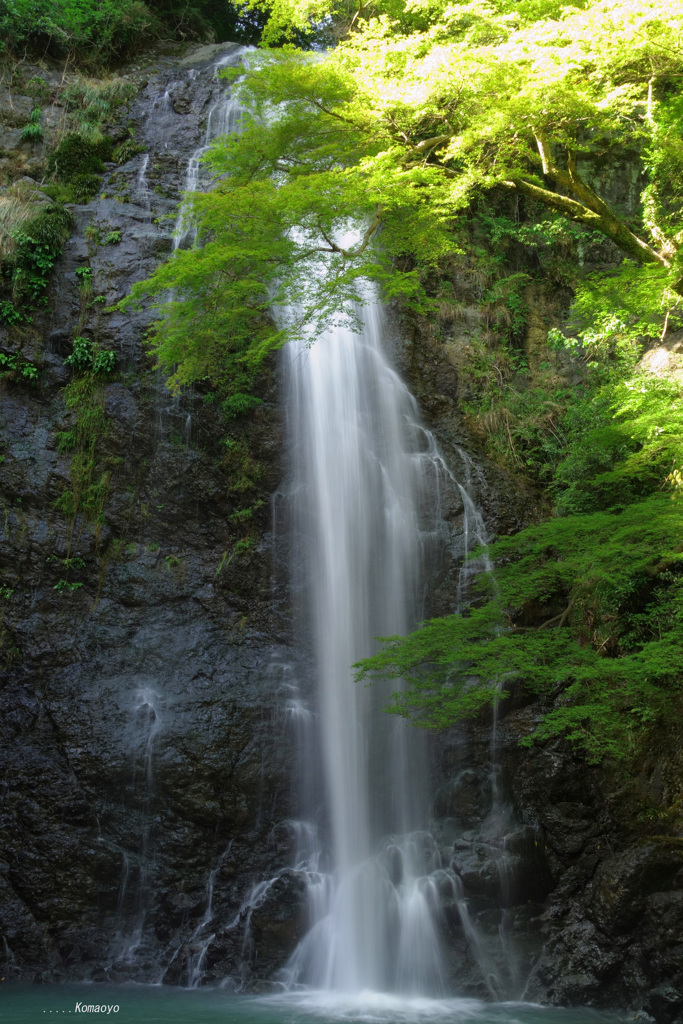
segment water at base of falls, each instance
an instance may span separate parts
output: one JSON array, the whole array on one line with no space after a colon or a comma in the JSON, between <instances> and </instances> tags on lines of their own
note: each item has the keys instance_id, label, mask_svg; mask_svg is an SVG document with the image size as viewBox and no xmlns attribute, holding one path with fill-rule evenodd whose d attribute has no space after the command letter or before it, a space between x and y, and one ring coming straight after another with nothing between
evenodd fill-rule
<instances>
[{"instance_id":1,"label":"water at base of falls","mask_svg":"<svg viewBox=\"0 0 683 1024\"><path fill-rule=\"evenodd\" d=\"M361 311L362 333L339 327L310 344L289 345L286 354L288 435L292 457L290 510L293 536L294 589L302 595L300 620L315 649L317 686L308 738L304 738L301 755L310 763L310 749L322 752L323 786L303 797L305 808L316 822L329 839L330 871L321 872L322 849L316 828L308 829L308 851L299 850L298 868L307 872L311 926L281 975L285 983L350 994L367 990L414 996L440 996L446 991L439 938L442 896L456 899L459 880L448 864L443 865L434 838L423 830L428 816L427 765L421 732L382 712L392 688L358 686L351 665L377 648L375 637L408 632L419 620L425 566L439 550L439 495L447 475L431 434L422 425L417 405L385 354L386 323L382 308L371 294Z\"/></svg>"},{"instance_id":2,"label":"water at base of falls","mask_svg":"<svg viewBox=\"0 0 683 1024\"><path fill-rule=\"evenodd\" d=\"M378 989L415 996L421 993L442 994L445 988L437 930L440 911L440 888L454 890L456 882L451 872L436 868L432 871L434 855L438 856L432 837L423 832L387 841L381 853L336 876L313 871L308 873L309 909L313 925L291 958L282 976L287 983L305 982L315 988L353 993L371 986L355 987L354 981L362 976L357 959L341 943L357 939L365 952L368 945L355 929L364 926L377 946L373 962L367 965L366 977L373 977Z\"/></svg>"},{"instance_id":3,"label":"water at base of falls","mask_svg":"<svg viewBox=\"0 0 683 1024\"><path fill-rule=\"evenodd\" d=\"M330 1024L341 1020L373 1024L438 1024L601 1024L620 1024L628 1019L626 1013L610 1014L593 1010L543 1007L526 1004L485 1004L477 1000L455 999L400 999L375 993L368 993L331 1000L328 993L316 992L261 998L232 996L220 990L184 991L165 987L92 985L28 985L6 982L3 986L3 1024L32 1024L53 1014L73 1014L77 1004L118 1007L106 1016L123 1024L147 1024L151 1021L163 1021L171 1024Z\"/></svg>"}]
</instances>

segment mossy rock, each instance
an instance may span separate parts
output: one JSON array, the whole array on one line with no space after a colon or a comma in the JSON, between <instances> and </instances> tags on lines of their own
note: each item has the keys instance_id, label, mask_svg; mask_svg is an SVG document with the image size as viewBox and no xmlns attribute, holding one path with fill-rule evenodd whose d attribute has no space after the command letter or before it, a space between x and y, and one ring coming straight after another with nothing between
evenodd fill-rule
<instances>
[{"instance_id":1,"label":"mossy rock","mask_svg":"<svg viewBox=\"0 0 683 1024\"><path fill-rule=\"evenodd\" d=\"M50 154L47 164L48 172L54 175L60 181L69 184L76 183L77 179L89 176L102 174L105 169L104 163L111 158L113 145L112 140L106 137L95 143L85 140L75 132L66 136L57 148Z\"/></svg>"}]
</instances>

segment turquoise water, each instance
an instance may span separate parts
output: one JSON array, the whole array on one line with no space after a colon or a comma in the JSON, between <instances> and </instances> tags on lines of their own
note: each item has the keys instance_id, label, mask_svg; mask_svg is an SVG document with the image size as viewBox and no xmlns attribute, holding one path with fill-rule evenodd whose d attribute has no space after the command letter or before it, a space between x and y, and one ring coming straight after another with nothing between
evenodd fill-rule
<instances>
[{"instance_id":1,"label":"turquoise water","mask_svg":"<svg viewBox=\"0 0 683 1024\"><path fill-rule=\"evenodd\" d=\"M45 1024L66 1018L90 1022L107 1020L121 1024L334 1024L338 1022L361 1022L369 1024L623 1024L628 1018L626 1014L610 1014L584 1009L558 1009L519 1003L491 1004L469 999L405 999L378 993L364 993L356 997L335 996L327 992L305 992L263 997L241 997L217 990L189 991L166 987L112 986L90 984L31 986L4 983L0 987L0 1019L3 1024ZM83 1011L82 1006L105 1006L104 1012ZM119 1008L107 1013L107 1006Z\"/></svg>"}]
</instances>

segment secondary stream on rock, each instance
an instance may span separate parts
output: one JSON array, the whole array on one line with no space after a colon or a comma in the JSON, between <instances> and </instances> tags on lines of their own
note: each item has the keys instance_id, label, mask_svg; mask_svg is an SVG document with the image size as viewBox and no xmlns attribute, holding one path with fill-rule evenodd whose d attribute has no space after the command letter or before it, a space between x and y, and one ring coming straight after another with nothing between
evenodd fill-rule
<instances>
[{"instance_id":1,"label":"secondary stream on rock","mask_svg":"<svg viewBox=\"0 0 683 1024\"><path fill-rule=\"evenodd\" d=\"M163 725L159 710L159 694L149 687L137 692L132 708L134 721L132 731L135 765L142 761L142 770L134 768L132 784L135 788L136 771L144 776L141 786L140 827L139 847L134 856L136 876L132 887L130 858L124 851L117 915L121 926L114 938L112 955L117 966L131 967L141 953L142 962L149 955L145 945L145 925L148 911L150 880L154 870L153 815L151 811L154 798L154 767L155 746ZM175 116L172 105L172 90L189 82L201 86L208 107L202 141L190 156L186 166L183 185L186 195L198 191L206 182L201 179L201 159L217 136L238 130L239 107L219 75L221 68L238 63L247 48L228 43L228 52L200 70L189 67L183 77L169 83L162 94L152 101L152 111L156 119L171 122ZM190 988L197 984L201 975L202 957L208 945L204 933L211 920L211 897L214 874L209 875L207 912L190 941L200 936L199 953L189 963L188 974ZM196 237L196 228L191 216L191 205L183 200L178 209L173 240L173 251L192 245ZM151 192L147 176L151 157L148 151L142 155L136 178L134 196L151 220ZM164 434L166 417L169 413L178 418L178 396L169 397L162 375L157 375L157 411L160 437ZM187 415L181 439L187 444L191 435L191 416ZM133 921L124 913L127 901L135 907Z\"/></svg>"}]
</instances>

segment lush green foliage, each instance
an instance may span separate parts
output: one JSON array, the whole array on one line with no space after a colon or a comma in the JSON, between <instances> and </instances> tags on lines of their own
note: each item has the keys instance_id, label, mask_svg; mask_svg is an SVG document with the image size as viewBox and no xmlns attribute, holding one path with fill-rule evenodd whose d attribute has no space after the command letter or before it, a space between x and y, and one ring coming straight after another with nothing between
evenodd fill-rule
<instances>
[{"instance_id":1,"label":"lush green foliage","mask_svg":"<svg viewBox=\"0 0 683 1024\"><path fill-rule=\"evenodd\" d=\"M672 262L678 245L673 203L670 223L657 222L663 170L676 160L679 119L675 99L680 63L682 8L679 2L606 0L563 7L559 4L522 4L508 1L456 3L387 0L358 10L350 32L324 62L324 69L314 74L295 54L280 55L277 73L265 60L256 83L247 79L246 89L277 102L288 98L327 111L328 115L356 128L363 138L355 169L365 175L380 163L388 181L418 165L429 175L419 186L431 190L429 202L435 218L457 214L475 194L496 187L537 199L559 212L606 234L633 256L665 265ZM578 170L581 157L608 144L614 152L622 143L632 146L640 141L649 148L652 200L649 205L650 240L638 236L601 201ZM337 4L319 0L306 4L278 0L271 21L278 33L288 22L302 27L308 17L334 16Z\"/></svg>"},{"instance_id":2,"label":"lush green foliage","mask_svg":"<svg viewBox=\"0 0 683 1024\"><path fill-rule=\"evenodd\" d=\"M596 232L659 274L647 280L662 295L679 288L677 208L664 199L666 178L678 157L680 120L675 92L682 69L683 2L602 0L567 9L558 4L497 2L457 3L387 0L348 18L346 36L324 57L290 48L252 54L238 90L244 109L241 133L219 141L206 159L218 179L211 193L187 198L198 226L198 251L181 251L133 294L160 296L161 318L153 330L152 347L175 385L203 379L248 395L249 379L266 354L291 336L317 330L348 313L361 279L376 281L385 296L426 311L425 274L463 245L473 206L505 193L546 214L503 224L493 213L485 230L533 247L558 278L575 278L577 249ZM650 176L641 223L629 222L603 202L585 160L609 146L611 153L636 144L644 149ZM529 272L495 278L485 299L518 338L523 334L527 311L522 292ZM273 6L269 31L303 30L314 18L344 26L344 5L283 3ZM268 309L280 309L274 323Z\"/></svg>"},{"instance_id":3,"label":"lush green foliage","mask_svg":"<svg viewBox=\"0 0 683 1024\"><path fill-rule=\"evenodd\" d=\"M198 248L178 252L148 280L133 288L133 301L156 294L162 315L152 331L152 345L173 386L206 379L229 399L232 413L248 408L250 382L266 356L286 341L339 321L356 322L352 302L360 298L361 280L377 281L386 295L419 309L428 308L416 269L397 271L396 262L403 257L427 267L455 246L446 229L435 225L415 187L423 175L419 169L392 183L383 183L382 170L373 171L371 179L346 173L364 149L363 134L335 121L306 100L288 99L287 91L293 68L327 89L325 63L302 57L293 66L276 63L271 69L283 90L281 112L275 120L268 115L273 96L253 97L253 110L244 114L242 133L222 140L210 156L210 165L221 178L211 192L188 197L198 228ZM383 215L382 248L373 248L369 243L378 225L377 203L383 194L390 194L392 209ZM368 226L349 230L351 221L367 218ZM283 166L301 168L301 173L280 173ZM269 311L276 309L276 323Z\"/></svg>"},{"instance_id":4,"label":"lush green foliage","mask_svg":"<svg viewBox=\"0 0 683 1024\"><path fill-rule=\"evenodd\" d=\"M198 228L196 248L178 252L134 291L131 301L154 300L159 314L149 341L173 387L204 380L229 408L248 408L251 381L268 354L292 336L310 337L330 323L354 319L353 304L372 280L385 297L428 316L456 301L446 293L444 266L473 265L480 277L479 306L488 329L472 342L470 369L478 384L466 413L487 438L490 454L546 484L557 513L549 521L495 545L499 590L468 613L427 624L408 638L390 638L383 652L361 664L361 675L408 679L393 708L429 726L441 726L496 702L513 679L547 700L550 709L534 736L567 735L593 757L627 755L643 729L672 705L681 671L681 476L683 469L680 366L665 378L639 362L645 345L681 324L681 219L683 0L581 0L571 7L553 0L386 0L352 9L339 0L278 0L270 5L269 38L314 28L338 43L323 56L289 48L254 53L237 88L244 110L241 132L215 144L206 161L216 177L213 191L186 200ZM540 366L525 366L519 350L528 325L528 285L535 279L577 290L570 322L552 332ZM617 180L635 160L638 151L648 181L636 213L605 202L604 156ZM599 239L608 271L582 282L581 263ZM579 380L571 390L557 360L569 348Z\"/></svg>"},{"instance_id":5,"label":"lush green foliage","mask_svg":"<svg viewBox=\"0 0 683 1024\"><path fill-rule=\"evenodd\" d=\"M131 100L137 92L137 87L132 83L116 79L97 82L81 79L68 85L59 92L58 99L66 111L66 132L48 156L46 167L52 183L43 187L47 193L60 202L87 203L95 197L101 188L105 162L112 160L122 164L141 151L129 131L113 125L121 113L120 108ZM106 132L114 132L114 137Z\"/></svg>"},{"instance_id":6,"label":"lush green foliage","mask_svg":"<svg viewBox=\"0 0 683 1024\"><path fill-rule=\"evenodd\" d=\"M73 133L61 144L58 157L52 157L52 168L60 172L64 180L69 180L69 175L75 173L98 172L102 160L117 159L116 151L112 152L112 144L103 131L103 123L109 122L119 109L137 94L137 86L133 83L118 79L99 81L81 79L67 85L59 94L59 101L68 113L68 121ZM88 146L79 148L74 135L87 142ZM129 140L120 145L131 144Z\"/></svg>"},{"instance_id":7,"label":"lush green foliage","mask_svg":"<svg viewBox=\"0 0 683 1024\"><path fill-rule=\"evenodd\" d=\"M52 588L58 592L58 593L71 592L81 588L83 584L79 582L70 582L61 578L57 584Z\"/></svg>"},{"instance_id":8,"label":"lush green foliage","mask_svg":"<svg viewBox=\"0 0 683 1024\"><path fill-rule=\"evenodd\" d=\"M34 108L31 112L28 124L22 129L21 138L25 141L40 141L43 137L43 133L41 123L41 118L42 112L40 108Z\"/></svg>"},{"instance_id":9,"label":"lush green foliage","mask_svg":"<svg viewBox=\"0 0 683 1024\"><path fill-rule=\"evenodd\" d=\"M20 353L15 353L7 354L0 352L0 380L4 383L27 383L31 384L35 383L38 377L39 371L37 366L29 360L25 359Z\"/></svg>"},{"instance_id":10,"label":"lush green foliage","mask_svg":"<svg viewBox=\"0 0 683 1024\"><path fill-rule=\"evenodd\" d=\"M108 432L108 423L104 407L104 389L101 377L113 369L115 362L115 353L105 351L83 338L75 338L73 345L73 352L64 362L77 372L64 390L65 408L71 419L70 425L56 434L57 446L60 453L72 453L69 472L71 486L62 493L55 503L55 507L67 517L73 531L77 515L81 513L98 528L104 521L104 508L109 492L111 473L107 470L100 472L98 465L98 446ZM64 584L69 589L75 589L70 584Z\"/></svg>"},{"instance_id":11,"label":"lush green foliage","mask_svg":"<svg viewBox=\"0 0 683 1024\"><path fill-rule=\"evenodd\" d=\"M47 163L47 168L52 178L60 183L61 187L58 194L60 200L70 202L87 203L97 194L101 187L105 161L112 157L113 140L105 136L94 142L74 131L64 137L57 148L50 153Z\"/></svg>"},{"instance_id":12,"label":"lush green foliage","mask_svg":"<svg viewBox=\"0 0 683 1024\"><path fill-rule=\"evenodd\" d=\"M45 304L45 291L52 268L70 232L73 221L71 213L58 203L44 207L33 218L26 220L12 232L13 250L6 254L0 262L3 290L7 296L0 305L0 316L5 322L15 323L31 319L30 310L37 304Z\"/></svg>"},{"instance_id":13,"label":"lush green foliage","mask_svg":"<svg viewBox=\"0 0 683 1024\"><path fill-rule=\"evenodd\" d=\"M133 140L125 130L125 139L116 146L116 140L105 133L122 105L129 101L137 90L133 84L114 79L101 82L78 80L56 91L37 76L25 88L45 101L58 99L66 112L64 125L67 130L56 147L48 153L46 165L49 182L39 190L23 182L14 183L0 199L0 284L6 296L0 296L0 322L15 324L31 320L35 306L44 304L46 288L51 270L73 225L73 217L64 204L89 202L100 190L106 161L113 159L128 159ZM41 108L35 107L21 137L34 141L42 138ZM120 232L111 232L106 241L114 244L121 239ZM46 205L46 195L55 201Z\"/></svg>"},{"instance_id":14,"label":"lush green foliage","mask_svg":"<svg viewBox=\"0 0 683 1024\"><path fill-rule=\"evenodd\" d=\"M41 56L67 57L84 66L102 67L132 55L160 38L197 39L216 34L218 38L250 43L258 41L264 17L256 12L249 13L229 0L155 0L147 3L139 0L8 0L0 2L0 36L2 47L15 56L39 52Z\"/></svg>"},{"instance_id":15,"label":"lush green foliage","mask_svg":"<svg viewBox=\"0 0 683 1024\"><path fill-rule=\"evenodd\" d=\"M73 352L64 360L64 364L75 370L82 371L89 370L93 373L109 373L114 369L116 362L116 354L110 350L103 350L88 339L79 336L73 339Z\"/></svg>"},{"instance_id":16,"label":"lush green foliage","mask_svg":"<svg viewBox=\"0 0 683 1024\"><path fill-rule=\"evenodd\" d=\"M627 260L620 267L608 273L594 274L574 282L578 289L570 320L563 331L550 329L543 363L530 377L522 352L516 347L508 328L486 341L474 339L468 351L467 369L472 397L462 405L472 427L480 434L489 455L515 472L521 471L542 484L551 484L560 461L566 457L570 435L581 427L585 454L584 471L591 476L598 459L613 460L607 448L601 457L598 450L602 444L597 433L589 437L589 430L607 425L605 437L615 438L608 389L598 395L597 388L620 381L632 373L645 343L653 345L666 326L670 333L683 327L683 314L679 297L666 287L666 271L655 266L640 267ZM570 353L576 370L581 371L582 380L573 386L558 371L558 357L564 352ZM527 259L533 258L535 249L527 247ZM588 449L595 449L595 455L589 458ZM560 510L566 509L560 498Z\"/></svg>"}]
</instances>

